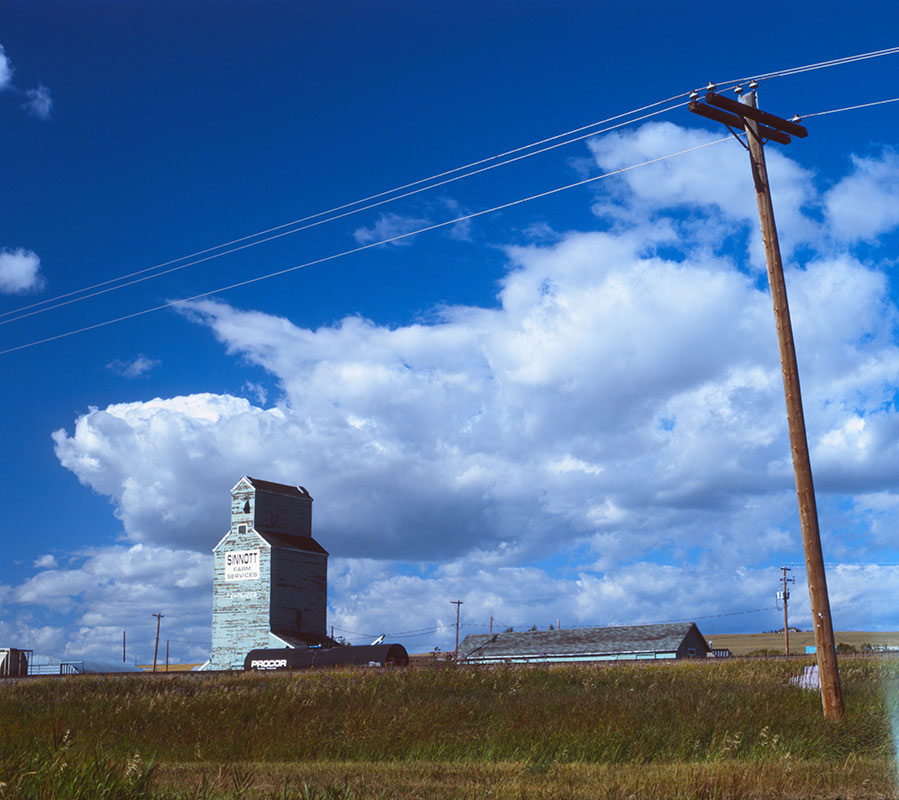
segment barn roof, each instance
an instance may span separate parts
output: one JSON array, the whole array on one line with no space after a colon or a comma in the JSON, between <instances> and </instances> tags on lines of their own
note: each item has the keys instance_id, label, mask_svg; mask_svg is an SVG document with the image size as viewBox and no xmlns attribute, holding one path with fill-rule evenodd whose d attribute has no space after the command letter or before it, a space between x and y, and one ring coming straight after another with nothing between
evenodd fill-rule
<instances>
[{"instance_id":1,"label":"barn roof","mask_svg":"<svg viewBox=\"0 0 899 800\"><path fill-rule=\"evenodd\" d=\"M308 491L303 487L292 485L287 485L246 476L247 480L257 489L270 493L302 498L311 499Z\"/></svg>"},{"instance_id":2,"label":"barn roof","mask_svg":"<svg viewBox=\"0 0 899 800\"><path fill-rule=\"evenodd\" d=\"M473 659L556 656L595 655L622 653L655 653L676 652L695 623L688 622L597 628L585 628L467 635L460 645L460 656Z\"/></svg>"},{"instance_id":3,"label":"barn roof","mask_svg":"<svg viewBox=\"0 0 899 800\"><path fill-rule=\"evenodd\" d=\"M270 545L295 549L303 551L328 555L328 553L313 537L287 534L263 528L254 528L257 534L263 538Z\"/></svg>"}]
</instances>

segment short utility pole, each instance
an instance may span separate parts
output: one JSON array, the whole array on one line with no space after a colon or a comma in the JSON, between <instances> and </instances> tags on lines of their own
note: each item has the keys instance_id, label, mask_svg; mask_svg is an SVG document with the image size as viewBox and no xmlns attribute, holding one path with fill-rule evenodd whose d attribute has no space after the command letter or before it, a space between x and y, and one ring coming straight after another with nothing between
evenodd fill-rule
<instances>
[{"instance_id":1,"label":"short utility pole","mask_svg":"<svg viewBox=\"0 0 899 800\"><path fill-rule=\"evenodd\" d=\"M156 672L157 664L157 659L159 639L161 617L162 618L165 616L161 614L153 614L151 615L157 618L157 623L155 643L154 649L153 670L154 674Z\"/></svg>"},{"instance_id":2,"label":"short utility pole","mask_svg":"<svg viewBox=\"0 0 899 800\"><path fill-rule=\"evenodd\" d=\"M460 627L460 608L463 603L460 599L455 601L449 601L456 606L456 614L455 637L454 660L458 664L459 631Z\"/></svg>"},{"instance_id":3,"label":"short utility pole","mask_svg":"<svg viewBox=\"0 0 899 800\"><path fill-rule=\"evenodd\" d=\"M788 584L795 582L795 578L788 578L786 573L792 570L786 566L781 566L782 576L782 590L779 594L784 606L784 639L785 655L789 655L789 638L788 615L788 603L790 595Z\"/></svg>"},{"instance_id":4,"label":"short utility pole","mask_svg":"<svg viewBox=\"0 0 899 800\"><path fill-rule=\"evenodd\" d=\"M789 144L791 135L804 138L808 131L802 126L758 109L755 89L757 85L754 81L749 87L751 91L744 95L741 87L735 88L739 101L717 94L714 85L710 84L703 103L698 102L698 93L691 94L690 111L722 123L732 130L741 128L745 131L755 189L779 345L791 445L811 608L813 619L824 715L828 720L840 720L845 713L839 677L816 505L800 389L799 377L785 283L764 152L763 139Z\"/></svg>"}]
</instances>

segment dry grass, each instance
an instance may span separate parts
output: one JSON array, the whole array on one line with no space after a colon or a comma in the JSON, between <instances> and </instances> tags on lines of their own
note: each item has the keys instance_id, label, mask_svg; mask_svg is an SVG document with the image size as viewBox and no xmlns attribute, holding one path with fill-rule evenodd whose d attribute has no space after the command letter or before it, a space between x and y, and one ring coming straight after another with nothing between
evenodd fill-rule
<instances>
[{"instance_id":1,"label":"dry grass","mask_svg":"<svg viewBox=\"0 0 899 800\"><path fill-rule=\"evenodd\" d=\"M350 798L402 798L406 800L517 800L534 797L543 800L608 800L624 798L638 800L732 800L816 798L884 800L897 797L892 766L882 760L849 759L822 769L820 762L748 763L736 760L713 763L631 765L507 762L483 763L390 763L320 762L301 764L237 764L237 776L249 776L252 793L264 797L303 797L303 786L307 794L325 796L329 792ZM160 787L177 791L181 787L206 785L217 797L233 790L234 772L217 765L166 765L158 772Z\"/></svg>"},{"instance_id":2,"label":"dry grass","mask_svg":"<svg viewBox=\"0 0 899 800\"><path fill-rule=\"evenodd\" d=\"M153 764L151 800L255 797L276 800L368 800L372 798L629 798L655 800L705 798L896 797L892 732L884 684L899 689L899 659L869 657L849 659L840 664L848 715L840 724L824 723L818 694L790 686L787 679L801 671L804 660L741 660L668 663L382 670L351 669L271 674L248 673L93 676L38 678L0 686L0 783L7 783L41 752L62 763L48 742L70 731L67 764L101 780L96 764L107 765L110 785L119 786L128 763ZM1 800L39 796L0 788ZM52 788L56 773L49 771L41 779Z\"/></svg>"}]
</instances>

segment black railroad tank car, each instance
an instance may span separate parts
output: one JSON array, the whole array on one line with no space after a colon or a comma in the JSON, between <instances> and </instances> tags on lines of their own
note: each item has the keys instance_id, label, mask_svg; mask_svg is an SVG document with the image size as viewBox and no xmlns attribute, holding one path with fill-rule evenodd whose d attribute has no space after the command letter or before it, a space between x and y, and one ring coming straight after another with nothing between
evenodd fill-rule
<instances>
[{"instance_id":1,"label":"black railroad tank car","mask_svg":"<svg viewBox=\"0 0 899 800\"><path fill-rule=\"evenodd\" d=\"M407 666L409 661L407 650L401 644L377 644L377 645L322 647L309 647L274 649L253 649L247 655L244 662L244 670L297 670L318 667L357 666Z\"/></svg>"}]
</instances>

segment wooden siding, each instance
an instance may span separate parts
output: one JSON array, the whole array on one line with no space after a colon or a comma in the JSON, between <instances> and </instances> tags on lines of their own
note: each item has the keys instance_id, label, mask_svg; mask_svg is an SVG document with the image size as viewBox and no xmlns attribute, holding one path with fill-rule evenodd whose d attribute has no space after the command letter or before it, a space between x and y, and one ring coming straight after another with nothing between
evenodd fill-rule
<instances>
[{"instance_id":1,"label":"wooden siding","mask_svg":"<svg viewBox=\"0 0 899 800\"><path fill-rule=\"evenodd\" d=\"M677 658L706 658L710 650L708 643L700 632L694 623L690 628L677 650Z\"/></svg>"},{"instance_id":2,"label":"wooden siding","mask_svg":"<svg viewBox=\"0 0 899 800\"><path fill-rule=\"evenodd\" d=\"M300 551L287 548L272 547L271 585L271 629L288 632L326 634L327 579L327 555Z\"/></svg>"},{"instance_id":3,"label":"wooden siding","mask_svg":"<svg viewBox=\"0 0 899 800\"><path fill-rule=\"evenodd\" d=\"M246 653L251 649L268 646L271 570L271 547L250 528L242 533L232 530L215 550L213 601L212 654L209 669L231 669L242 668ZM227 554L249 550L259 550L259 578L252 580L225 580L225 562Z\"/></svg>"},{"instance_id":4,"label":"wooden siding","mask_svg":"<svg viewBox=\"0 0 899 800\"><path fill-rule=\"evenodd\" d=\"M259 529L267 529L277 532L295 535L311 536L311 497L290 497L278 494L271 494L257 490L256 495L254 522L255 527Z\"/></svg>"}]
</instances>

